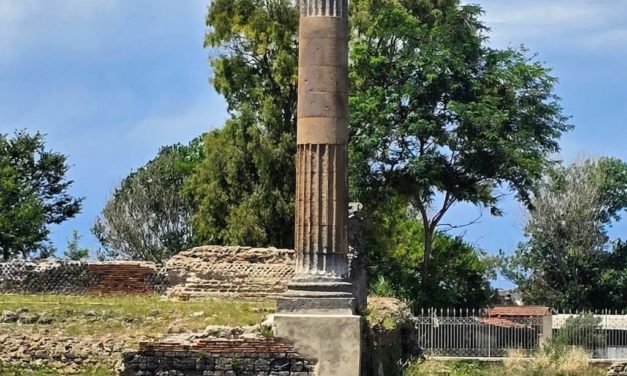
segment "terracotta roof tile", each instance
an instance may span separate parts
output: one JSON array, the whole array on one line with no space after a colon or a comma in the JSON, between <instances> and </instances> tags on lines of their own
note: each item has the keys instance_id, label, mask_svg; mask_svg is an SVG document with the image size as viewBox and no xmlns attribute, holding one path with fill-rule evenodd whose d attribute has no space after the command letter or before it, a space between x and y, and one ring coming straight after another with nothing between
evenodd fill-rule
<instances>
[{"instance_id":1,"label":"terracotta roof tile","mask_svg":"<svg viewBox=\"0 0 627 376\"><path fill-rule=\"evenodd\" d=\"M519 323L514 322L509 320L498 318L485 318L478 320L482 323L487 325L500 327L507 328L524 328L533 329L531 326Z\"/></svg>"},{"instance_id":2,"label":"terracotta roof tile","mask_svg":"<svg viewBox=\"0 0 627 376\"><path fill-rule=\"evenodd\" d=\"M500 307L496 307L489 309L487 313L488 317L542 317L550 315L550 310L548 307L534 306L504 306Z\"/></svg>"}]
</instances>

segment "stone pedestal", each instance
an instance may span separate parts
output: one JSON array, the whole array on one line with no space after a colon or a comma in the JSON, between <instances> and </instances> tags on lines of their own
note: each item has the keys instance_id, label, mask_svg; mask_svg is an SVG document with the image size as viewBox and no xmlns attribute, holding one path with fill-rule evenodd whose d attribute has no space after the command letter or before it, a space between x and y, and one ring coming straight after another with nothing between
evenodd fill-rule
<instances>
[{"instance_id":1,"label":"stone pedestal","mask_svg":"<svg viewBox=\"0 0 627 376\"><path fill-rule=\"evenodd\" d=\"M282 313L315 314L334 314L351 315L355 314L356 308L356 302L353 285L348 282L304 282L292 281L288 286L289 291L277 299L277 312Z\"/></svg>"},{"instance_id":2,"label":"stone pedestal","mask_svg":"<svg viewBox=\"0 0 627 376\"><path fill-rule=\"evenodd\" d=\"M361 350L362 317L353 315L321 314L277 314L274 319L275 335L278 339L284 339L290 341L301 355L306 359L316 363L315 376L360 376Z\"/></svg>"}]
</instances>

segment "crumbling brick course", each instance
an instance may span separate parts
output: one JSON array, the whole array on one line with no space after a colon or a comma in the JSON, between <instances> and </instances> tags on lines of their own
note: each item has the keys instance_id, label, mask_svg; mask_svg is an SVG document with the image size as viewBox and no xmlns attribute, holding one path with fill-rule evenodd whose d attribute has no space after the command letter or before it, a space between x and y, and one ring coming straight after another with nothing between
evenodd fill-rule
<instances>
[{"instance_id":1,"label":"crumbling brick course","mask_svg":"<svg viewBox=\"0 0 627 376\"><path fill-rule=\"evenodd\" d=\"M149 342L141 342L139 351L124 354L122 376L185 375L210 376L313 376L315 372L315 365L304 359L294 350L293 346L271 339L266 340L254 339L236 339L232 340L213 339L209 340L200 340L192 344Z\"/></svg>"}]
</instances>

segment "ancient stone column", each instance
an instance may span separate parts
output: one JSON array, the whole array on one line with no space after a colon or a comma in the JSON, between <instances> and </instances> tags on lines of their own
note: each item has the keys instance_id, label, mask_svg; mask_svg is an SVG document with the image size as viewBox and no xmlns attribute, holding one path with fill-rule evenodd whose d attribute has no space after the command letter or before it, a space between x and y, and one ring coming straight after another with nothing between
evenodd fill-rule
<instances>
[{"instance_id":1,"label":"ancient stone column","mask_svg":"<svg viewBox=\"0 0 627 376\"><path fill-rule=\"evenodd\" d=\"M362 352L362 317L355 314L355 301L354 288L348 280L349 271L347 226L348 222L347 161L348 121L348 0L300 0L301 15L300 22L299 90L298 94L296 223L295 228L296 272L288 287L288 291L277 300L277 313L274 317L274 334L276 338L288 340L305 358L316 361L316 376L359 376Z\"/></svg>"},{"instance_id":2,"label":"ancient stone column","mask_svg":"<svg viewBox=\"0 0 627 376\"><path fill-rule=\"evenodd\" d=\"M300 0L299 63L296 179L296 221L295 230L296 274L290 285L292 295L316 296L320 298L346 298L353 295L352 286L346 282L348 274L348 242L347 233L348 211L347 150L348 134L348 0ZM331 306L339 301L331 299Z\"/></svg>"}]
</instances>

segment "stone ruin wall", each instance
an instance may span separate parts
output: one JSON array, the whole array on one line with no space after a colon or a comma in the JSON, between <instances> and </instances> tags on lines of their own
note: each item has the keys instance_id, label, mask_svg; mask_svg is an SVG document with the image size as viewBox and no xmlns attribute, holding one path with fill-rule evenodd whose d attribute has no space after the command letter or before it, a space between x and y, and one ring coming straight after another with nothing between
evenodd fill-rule
<instances>
[{"instance_id":1,"label":"stone ruin wall","mask_svg":"<svg viewBox=\"0 0 627 376\"><path fill-rule=\"evenodd\" d=\"M19 335L0 334L0 361L26 370L35 365L53 369L62 374L75 374L81 369L91 366L101 366L117 375L126 376L278 376L315 376L315 361L306 359L299 354L292 345L268 335L264 336L261 331L262 325L246 327L233 327L211 326L202 332L167 335L159 339L142 341L138 343L115 337L111 334L77 337L56 335L48 332ZM270 330L266 325L264 331Z\"/></svg>"},{"instance_id":2,"label":"stone ruin wall","mask_svg":"<svg viewBox=\"0 0 627 376\"><path fill-rule=\"evenodd\" d=\"M94 293L135 294L156 293L179 299L193 299L214 297L223 298L235 297L252 299L277 297L285 291L287 283L294 273L295 255L294 250L272 248L258 248L234 246L201 246L179 253L162 265L146 262L115 261L109 262L45 261L34 262L20 261L0 263L0 293L29 293L77 294ZM365 310L366 300L366 264L362 235L363 215L360 204L352 203L349 207L349 246L350 278L356 289L359 311Z\"/></svg>"},{"instance_id":3,"label":"stone ruin wall","mask_svg":"<svg viewBox=\"0 0 627 376\"><path fill-rule=\"evenodd\" d=\"M20 293L37 294L41 293L64 294L139 294L156 293L179 299L219 297L262 298L276 296L285 290L286 282L293 273L293 251L270 248L203 246L182 252L162 266L146 262L125 262L121 261L105 262L46 261L34 262L17 261L6 263L0 263L0 293Z\"/></svg>"},{"instance_id":4,"label":"stone ruin wall","mask_svg":"<svg viewBox=\"0 0 627 376\"><path fill-rule=\"evenodd\" d=\"M163 291L166 283L165 275L152 263L142 262L123 262L119 261L90 263L71 261L55 261L32 262L19 261L0 263L0 293L20 293L37 294L41 293L64 294L106 293L121 294L143 294Z\"/></svg>"},{"instance_id":5,"label":"stone ruin wall","mask_svg":"<svg viewBox=\"0 0 627 376\"><path fill-rule=\"evenodd\" d=\"M170 297L184 299L194 299L212 297L228 297L253 298L276 297L285 291L287 282L294 273L294 250L270 248L229 247L203 246L182 252L172 258L166 263L165 267L171 286L165 293Z\"/></svg>"},{"instance_id":6,"label":"stone ruin wall","mask_svg":"<svg viewBox=\"0 0 627 376\"><path fill-rule=\"evenodd\" d=\"M250 339L234 340L218 339L216 340L202 340L190 345L186 345L175 343L141 343L139 351L124 353L123 366L120 375L125 376L185 375L194 376L231 376L240 375L263 376L315 376L315 365L309 362L299 355L292 346L272 339Z\"/></svg>"}]
</instances>

